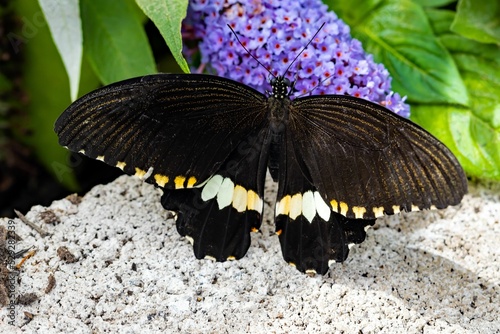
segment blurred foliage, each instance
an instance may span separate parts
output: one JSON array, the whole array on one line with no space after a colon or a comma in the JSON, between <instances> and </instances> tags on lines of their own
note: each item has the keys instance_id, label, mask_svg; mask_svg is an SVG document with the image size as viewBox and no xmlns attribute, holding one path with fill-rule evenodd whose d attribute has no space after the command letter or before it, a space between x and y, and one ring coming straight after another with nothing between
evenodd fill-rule
<instances>
[{"instance_id":1,"label":"blurred foliage","mask_svg":"<svg viewBox=\"0 0 500 334\"><path fill-rule=\"evenodd\" d=\"M366 51L373 54L375 60L384 64L393 77L393 89L402 95L406 95L411 106L411 119L439 138L453 151L469 176L500 181L500 32L499 28L500 6L499 1L483 0L461 0L457 2L441 0L365 0L340 1L332 0L327 3L351 28L352 35L361 41Z\"/></svg>"}]
</instances>

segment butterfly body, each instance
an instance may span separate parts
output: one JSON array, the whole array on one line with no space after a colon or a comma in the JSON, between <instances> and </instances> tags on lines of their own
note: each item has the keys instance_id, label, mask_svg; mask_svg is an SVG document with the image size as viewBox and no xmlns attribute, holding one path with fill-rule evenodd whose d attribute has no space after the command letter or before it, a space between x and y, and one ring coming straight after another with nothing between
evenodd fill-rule
<instances>
[{"instance_id":1,"label":"butterfly body","mask_svg":"<svg viewBox=\"0 0 500 334\"><path fill-rule=\"evenodd\" d=\"M189 74L158 74L127 80L101 88L84 96L71 105L58 119L55 126L61 145L119 168L163 189L162 206L178 213L176 222L179 233L192 242L196 257L223 261L244 257L250 244L250 232L259 230L262 221L264 185L267 168L279 186L275 210L276 229L285 260L305 272L325 273L331 263L344 261L351 245L362 242L366 236L365 228L374 224L376 218L386 214L458 205L467 188L466 178L458 162L446 147L426 131L377 104L347 96L327 95L289 99L290 82L281 76L271 80L272 92L266 95L235 81L214 76Z\"/></svg>"}]
</instances>

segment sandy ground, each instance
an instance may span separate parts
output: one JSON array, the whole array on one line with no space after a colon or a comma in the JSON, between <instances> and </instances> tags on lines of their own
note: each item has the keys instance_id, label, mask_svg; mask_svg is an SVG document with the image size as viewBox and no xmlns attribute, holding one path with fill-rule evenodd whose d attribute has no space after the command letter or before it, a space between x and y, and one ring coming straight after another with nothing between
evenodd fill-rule
<instances>
[{"instance_id":1,"label":"sandy ground","mask_svg":"<svg viewBox=\"0 0 500 334\"><path fill-rule=\"evenodd\" d=\"M334 265L326 276L307 277L283 261L271 217L266 216L261 232L253 235L253 244L243 260L220 263L195 259L189 242L178 235L169 214L161 207L159 192L152 186L123 175L111 184L94 187L77 205L66 199L56 201L48 208L36 206L25 216L51 234L43 238L17 218L10 222L23 240L16 245L17 250L35 245L37 253L23 264L17 283L16 295L35 293L39 299L28 305L16 305L14 326L9 325L8 308L0 309L0 333L29 332L45 333L164 332L201 333L296 333L304 331L328 333L500 333L500 184L470 184L470 192L459 206L439 211L417 212L379 219L363 244L354 248L345 263ZM69 263L56 254L62 245L75 257L76 262ZM46 225L47 209L55 213L59 222ZM51 274L56 284L50 292L45 292ZM24 312L32 313L33 319L27 324ZM9 226L9 219L2 218L0 224ZM274 210L266 204L267 212L272 215Z\"/></svg>"}]
</instances>

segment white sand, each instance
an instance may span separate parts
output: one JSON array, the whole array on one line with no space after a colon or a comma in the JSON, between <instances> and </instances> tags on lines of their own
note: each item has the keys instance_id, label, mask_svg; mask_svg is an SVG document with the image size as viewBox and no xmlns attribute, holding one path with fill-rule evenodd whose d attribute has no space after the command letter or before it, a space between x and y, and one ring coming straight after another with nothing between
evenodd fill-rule
<instances>
[{"instance_id":1,"label":"white sand","mask_svg":"<svg viewBox=\"0 0 500 334\"><path fill-rule=\"evenodd\" d=\"M0 309L0 333L57 333L150 332L217 333L297 333L303 331L325 333L500 333L500 184L470 185L470 192L459 206L444 210L404 214L377 220L375 228L368 231L367 241L352 250L346 263L333 266L328 275L311 278L290 267L283 261L274 227L268 218L264 221L261 234L254 234L252 246L243 260L221 263L195 259L190 244L177 234L174 223L160 204L160 195L154 187L124 175L111 184L95 187L78 206L65 199L54 202L50 207L60 218L60 223L48 225L40 221L40 213L48 209L37 205L25 216L52 234L44 238L16 219L16 232L25 239L18 244L18 249L34 245L39 249L36 255L25 262L20 275L21 281L17 293L35 292L39 297L38 301L26 306L18 305L15 323L19 327L24 321L24 310L34 314L34 319L20 330L7 324L7 308ZM79 260L74 263L66 263L57 256L57 248L65 245ZM44 294L50 272L54 274L57 283L50 293ZM9 219L0 219L0 224L7 225ZM266 205L267 213L274 211Z\"/></svg>"}]
</instances>

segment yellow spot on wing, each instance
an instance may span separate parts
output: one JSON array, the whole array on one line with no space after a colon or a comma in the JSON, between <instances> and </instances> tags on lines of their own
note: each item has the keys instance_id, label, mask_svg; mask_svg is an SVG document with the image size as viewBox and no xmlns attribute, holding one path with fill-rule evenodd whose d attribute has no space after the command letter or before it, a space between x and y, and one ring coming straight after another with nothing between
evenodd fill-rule
<instances>
[{"instance_id":1,"label":"yellow spot on wing","mask_svg":"<svg viewBox=\"0 0 500 334\"><path fill-rule=\"evenodd\" d=\"M330 203L332 207L332 211L339 213L338 212L338 202L336 200L332 200L331 202L330 200Z\"/></svg>"},{"instance_id":2,"label":"yellow spot on wing","mask_svg":"<svg viewBox=\"0 0 500 334\"><path fill-rule=\"evenodd\" d=\"M346 216L348 210L348 206L347 203L343 202L340 202L339 207L340 205L340 214L343 214L341 215Z\"/></svg>"},{"instance_id":3,"label":"yellow spot on wing","mask_svg":"<svg viewBox=\"0 0 500 334\"><path fill-rule=\"evenodd\" d=\"M187 184L187 188L192 188L196 182L198 180L193 176L192 176L188 179Z\"/></svg>"},{"instance_id":4,"label":"yellow spot on wing","mask_svg":"<svg viewBox=\"0 0 500 334\"><path fill-rule=\"evenodd\" d=\"M258 195L257 193L252 190L248 190L247 195L247 206L248 210L254 210L258 212L262 212L263 205L262 201Z\"/></svg>"},{"instance_id":5,"label":"yellow spot on wing","mask_svg":"<svg viewBox=\"0 0 500 334\"><path fill-rule=\"evenodd\" d=\"M118 161L116 165L116 167L122 170L124 170L124 169L126 165L126 164L127 163Z\"/></svg>"},{"instance_id":6,"label":"yellow spot on wing","mask_svg":"<svg viewBox=\"0 0 500 334\"><path fill-rule=\"evenodd\" d=\"M158 186L163 187L168 183L169 179L169 177L161 174L155 174L154 177L155 180L158 185Z\"/></svg>"},{"instance_id":7,"label":"yellow spot on wing","mask_svg":"<svg viewBox=\"0 0 500 334\"><path fill-rule=\"evenodd\" d=\"M239 185L235 185L233 193L232 206L239 212L243 212L246 210L247 204L247 193L246 189Z\"/></svg>"},{"instance_id":8,"label":"yellow spot on wing","mask_svg":"<svg viewBox=\"0 0 500 334\"><path fill-rule=\"evenodd\" d=\"M300 193L296 193L298 194L293 195L290 202L290 209L289 216L290 218L295 220L302 212L302 194Z\"/></svg>"},{"instance_id":9,"label":"yellow spot on wing","mask_svg":"<svg viewBox=\"0 0 500 334\"><path fill-rule=\"evenodd\" d=\"M276 230L276 235L280 236L282 234L282 230L281 229L277 231Z\"/></svg>"},{"instance_id":10,"label":"yellow spot on wing","mask_svg":"<svg viewBox=\"0 0 500 334\"><path fill-rule=\"evenodd\" d=\"M366 208L357 206L353 206L352 209L354 213L356 219L362 219L365 212L366 212Z\"/></svg>"},{"instance_id":11,"label":"yellow spot on wing","mask_svg":"<svg viewBox=\"0 0 500 334\"><path fill-rule=\"evenodd\" d=\"M400 206L398 205L393 205L392 207L394 214L396 214L400 212Z\"/></svg>"},{"instance_id":12,"label":"yellow spot on wing","mask_svg":"<svg viewBox=\"0 0 500 334\"><path fill-rule=\"evenodd\" d=\"M102 155L100 155L96 157L96 161L97 160L104 162L104 156Z\"/></svg>"},{"instance_id":13,"label":"yellow spot on wing","mask_svg":"<svg viewBox=\"0 0 500 334\"><path fill-rule=\"evenodd\" d=\"M372 209L374 213L375 218L380 217L384 215L384 208L382 207L375 207Z\"/></svg>"},{"instance_id":14,"label":"yellow spot on wing","mask_svg":"<svg viewBox=\"0 0 500 334\"><path fill-rule=\"evenodd\" d=\"M174 179L175 187L176 189L180 189L184 188L184 183L186 179L184 176L178 176Z\"/></svg>"},{"instance_id":15,"label":"yellow spot on wing","mask_svg":"<svg viewBox=\"0 0 500 334\"><path fill-rule=\"evenodd\" d=\"M276 216L280 215L280 214L284 215L288 215L290 211L290 205L291 197L290 195L286 195L286 196L282 198L278 204L277 209Z\"/></svg>"},{"instance_id":16,"label":"yellow spot on wing","mask_svg":"<svg viewBox=\"0 0 500 334\"><path fill-rule=\"evenodd\" d=\"M141 178L143 178L146 173L147 172L137 167L135 167L135 174L134 176Z\"/></svg>"},{"instance_id":17,"label":"yellow spot on wing","mask_svg":"<svg viewBox=\"0 0 500 334\"><path fill-rule=\"evenodd\" d=\"M411 207L411 211L420 211L420 208L418 206L412 205Z\"/></svg>"}]
</instances>

